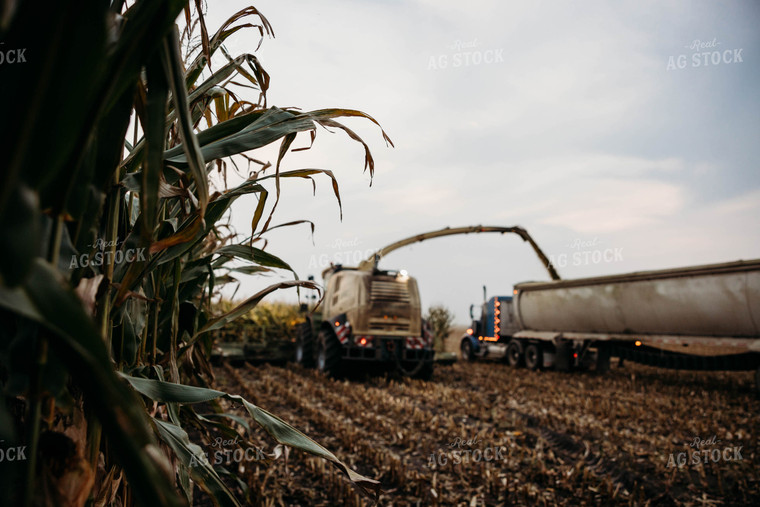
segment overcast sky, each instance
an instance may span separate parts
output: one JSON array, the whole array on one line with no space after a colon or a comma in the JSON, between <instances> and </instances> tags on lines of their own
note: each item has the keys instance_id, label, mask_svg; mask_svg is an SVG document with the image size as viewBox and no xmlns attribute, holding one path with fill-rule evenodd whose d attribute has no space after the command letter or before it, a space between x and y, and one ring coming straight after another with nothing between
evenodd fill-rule
<instances>
[{"instance_id":1,"label":"overcast sky","mask_svg":"<svg viewBox=\"0 0 760 507\"><path fill-rule=\"evenodd\" d=\"M317 178L316 197L308 181L283 181L281 201L273 224L307 218L317 223L313 246L306 225L271 232L267 250L286 259L301 277L318 276L329 260L353 265L360 255L407 236L444 227L481 224L525 227L553 259L563 279L760 257L760 59L760 4L756 2L621 2L383 1L311 1L262 0L255 3L273 25L276 38L265 40L257 55L271 76L268 104L309 110L331 107L357 108L377 118L396 146L386 147L378 129L368 121L345 121L368 142L377 163L372 187L363 168L363 149L342 133L319 131L313 149L287 155L283 169L317 167L335 171L344 201L342 223L328 178ZM382 261L381 268L406 270L418 279L423 305L443 304L454 312L459 323L468 323L468 305L481 302L483 284L490 295L509 294L515 282L549 279L528 245L515 237L485 234L431 240L394 252ZM210 32L235 11L251 2L210 2L207 20ZM236 202L233 219L239 232L249 235L255 197ZM259 33L244 31L228 45L235 54L254 50ZM236 297L246 296L277 278L244 280ZM275 299L295 301L295 292L278 294ZM295 144L309 144L306 135Z\"/></svg>"}]
</instances>

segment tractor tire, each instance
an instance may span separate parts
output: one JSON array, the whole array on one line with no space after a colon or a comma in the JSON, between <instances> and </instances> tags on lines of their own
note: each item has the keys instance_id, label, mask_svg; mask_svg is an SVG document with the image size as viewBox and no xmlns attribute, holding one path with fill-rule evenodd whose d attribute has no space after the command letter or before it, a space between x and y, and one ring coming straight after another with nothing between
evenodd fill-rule
<instances>
[{"instance_id":1,"label":"tractor tire","mask_svg":"<svg viewBox=\"0 0 760 507\"><path fill-rule=\"evenodd\" d=\"M334 332L332 330L322 329L319 333L317 341L316 367L320 371L331 376L338 376L340 372L341 354L341 350L342 346Z\"/></svg>"},{"instance_id":2,"label":"tractor tire","mask_svg":"<svg viewBox=\"0 0 760 507\"><path fill-rule=\"evenodd\" d=\"M462 360L470 362L474 360L474 354L472 344L469 339L466 338L461 341L460 351Z\"/></svg>"},{"instance_id":3,"label":"tractor tire","mask_svg":"<svg viewBox=\"0 0 760 507\"><path fill-rule=\"evenodd\" d=\"M543 363L543 353L539 344L534 343L530 343L525 347L524 356L525 366L529 369L534 371L538 370L542 367Z\"/></svg>"},{"instance_id":4,"label":"tractor tire","mask_svg":"<svg viewBox=\"0 0 760 507\"><path fill-rule=\"evenodd\" d=\"M506 351L506 358L509 365L513 367L519 367L523 366L524 362L523 346L521 342L517 340L513 339L508 343Z\"/></svg>"},{"instance_id":5,"label":"tractor tire","mask_svg":"<svg viewBox=\"0 0 760 507\"><path fill-rule=\"evenodd\" d=\"M296 362L307 368L313 368L315 364L314 339L312 329L309 322L305 322L300 325L298 329L298 334L295 355L295 362Z\"/></svg>"}]
</instances>

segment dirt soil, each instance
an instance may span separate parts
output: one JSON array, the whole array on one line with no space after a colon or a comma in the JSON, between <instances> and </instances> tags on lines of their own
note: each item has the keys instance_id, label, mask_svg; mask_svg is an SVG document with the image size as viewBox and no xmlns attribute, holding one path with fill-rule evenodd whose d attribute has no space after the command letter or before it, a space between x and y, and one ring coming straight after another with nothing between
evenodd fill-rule
<instances>
[{"instance_id":1,"label":"dirt soil","mask_svg":"<svg viewBox=\"0 0 760 507\"><path fill-rule=\"evenodd\" d=\"M518 371L498 362L459 363L436 368L432 382L387 377L335 380L299 366L275 367L267 365L217 368L218 388L241 395L284 419L324 445L355 470L382 483L381 505L760 505L760 404L754 392L752 373L669 371L628 363L605 374ZM372 505L330 463L290 449L277 458L242 462L238 471L247 488L250 505ZM257 427L248 438L253 445L272 455L276 443Z\"/></svg>"}]
</instances>

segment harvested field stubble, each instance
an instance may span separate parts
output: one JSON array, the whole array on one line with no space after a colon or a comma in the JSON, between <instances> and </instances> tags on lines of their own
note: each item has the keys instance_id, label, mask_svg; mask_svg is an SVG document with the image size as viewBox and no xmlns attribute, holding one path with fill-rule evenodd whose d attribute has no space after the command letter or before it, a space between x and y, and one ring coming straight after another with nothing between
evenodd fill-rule
<instances>
[{"instance_id":1,"label":"harvested field stubble","mask_svg":"<svg viewBox=\"0 0 760 507\"><path fill-rule=\"evenodd\" d=\"M438 367L432 381L374 378L367 381L336 380L299 367L279 368L268 366L233 368L226 366L218 370L220 387L243 395L270 410L323 444L356 470L383 483L380 505L581 505L760 505L760 471L758 449L760 403L754 398L751 373L675 372L629 364L605 374L516 371L501 364L487 362ZM324 461L294 451L275 459L240 464L242 476L251 487L251 502L258 505L371 505ZM261 431L253 436L254 445L265 448L272 443ZM678 467L679 454L688 461ZM715 462L716 448L722 455Z\"/></svg>"}]
</instances>

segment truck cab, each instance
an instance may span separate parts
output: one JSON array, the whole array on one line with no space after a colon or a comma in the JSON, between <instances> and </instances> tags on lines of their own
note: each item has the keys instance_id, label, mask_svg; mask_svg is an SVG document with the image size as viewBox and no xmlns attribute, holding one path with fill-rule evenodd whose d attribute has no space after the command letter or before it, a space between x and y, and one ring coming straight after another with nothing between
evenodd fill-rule
<instances>
[{"instance_id":1,"label":"truck cab","mask_svg":"<svg viewBox=\"0 0 760 507\"><path fill-rule=\"evenodd\" d=\"M461 347L462 359L471 360L475 357L504 357L506 350L506 346L514 334L520 330L515 315L512 296L495 296L490 298L481 305L480 314L476 319L474 311L474 304L470 309L472 324L461 341Z\"/></svg>"}]
</instances>

